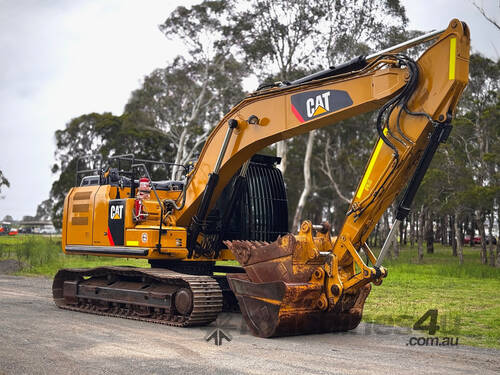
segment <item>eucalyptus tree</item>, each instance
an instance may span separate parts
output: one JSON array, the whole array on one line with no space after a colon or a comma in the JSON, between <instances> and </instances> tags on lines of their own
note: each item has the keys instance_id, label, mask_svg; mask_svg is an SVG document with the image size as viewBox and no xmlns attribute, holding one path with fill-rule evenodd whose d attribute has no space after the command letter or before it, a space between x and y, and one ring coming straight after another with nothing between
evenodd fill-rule
<instances>
[{"instance_id":1,"label":"eucalyptus tree","mask_svg":"<svg viewBox=\"0 0 500 375\"><path fill-rule=\"evenodd\" d=\"M125 112L129 115L130 120L144 128L162 132L168 143L168 148L175 151L172 161L178 164L184 164L193 159L212 128L235 103L244 96L241 85L242 65L233 58L226 56L216 56L210 62L204 61L192 61L179 57L166 67L157 69L145 77L141 87L133 92L125 108ZM176 168L172 172L172 179L176 179Z\"/></svg>"},{"instance_id":2,"label":"eucalyptus tree","mask_svg":"<svg viewBox=\"0 0 500 375\"><path fill-rule=\"evenodd\" d=\"M490 265L495 266L495 257L493 251L493 224L495 220L495 210L498 215L500 193L499 182L500 164L499 149L500 118L498 109L500 100L500 60L495 62L478 54L471 55L469 84L465 92L461 107L463 115L460 120L470 128L470 135L464 140L465 154L468 165L474 173L474 186L469 192L471 205L473 206L473 216L481 238L481 259L483 264L487 263L486 235L485 230L486 221L489 222L490 253L489 260Z\"/></svg>"},{"instance_id":3,"label":"eucalyptus tree","mask_svg":"<svg viewBox=\"0 0 500 375\"><path fill-rule=\"evenodd\" d=\"M187 50L183 56L178 57L164 69L158 69L145 79L143 86L133 94L126 111L147 111L152 125L164 131L170 141L171 147L176 148L175 163L184 164L191 159L212 128L225 113L244 96L241 83L246 73L246 65L238 61L233 55L235 48L226 42L227 36L229 5L227 1L205 1L190 8L179 6L159 27L168 39L181 39ZM176 177L174 168L172 177Z\"/></svg>"},{"instance_id":4,"label":"eucalyptus tree","mask_svg":"<svg viewBox=\"0 0 500 375\"><path fill-rule=\"evenodd\" d=\"M494 265L496 256L493 250L493 244L489 243L490 251L489 258L487 254L485 225L488 221L489 237L493 238L493 226L498 213L500 191L499 182L500 160L500 127L499 94L500 64L478 55L471 55L469 83L457 110L457 116L453 122L453 129L447 142L440 147L426 175L416 199L416 203L421 203L426 210L431 210L439 216L448 215L452 224L460 262L463 262L462 248L463 242L462 226L466 218L470 218L472 228L477 227L481 238L481 249L480 254L482 263Z\"/></svg>"},{"instance_id":5,"label":"eucalyptus tree","mask_svg":"<svg viewBox=\"0 0 500 375\"><path fill-rule=\"evenodd\" d=\"M370 46L377 46L385 31L404 28L407 21L404 10L397 1L382 2L367 0L354 1L322 0L313 2L302 0L291 2L282 0L253 0L234 8L237 22L232 32L246 59L259 78L272 77L284 84L297 77L297 72L314 71L341 62L357 53L367 52ZM311 190L310 169L315 144L322 133L318 131L315 136L309 136L302 152L304 156L303 160L304 186L295 210L294 228L300 220ZM282 141L277 143L277 155L282 158L281 168L286 178L287 158L287 141ZM333 173L326 176L332 181ZM289 184L288 189L298 187Z\"/></svg>"},{"instance_id":6,"label":"eucalyptus tree","mask_svg":"<svg viewBox=\"0 0 500 375\"><path fill-rule=\"evenodd\" d=\"M238 20L232 28L233 40L239 45L247 62L251 65L251 69L261 79L271 76L285 83L296 77L297 71L312 71L338 63L362 49L367 52L366 42L375 45L386 30L403 27L407 21L403 7L395 0L381 2L373 0L320 0L312 2L307 0L288 1L284 0L263 0L233 1L234 20ZM287 141L280 141L277 145L277 155L282 158L281 169L285 174L287 163Z\"/></svg>"},{"instance_id":7,"label":"eucalyptus tree","mask_svg":"<svg viewBox=\"0 0 500 375\"><path fill-rule=\"evenodd\" d=\"M0 169L0 192L1 194L1 190L2 186L9 187L10 187L10 184L8 180L4 175L2 171Z\"/></svg>"}]
</instances>

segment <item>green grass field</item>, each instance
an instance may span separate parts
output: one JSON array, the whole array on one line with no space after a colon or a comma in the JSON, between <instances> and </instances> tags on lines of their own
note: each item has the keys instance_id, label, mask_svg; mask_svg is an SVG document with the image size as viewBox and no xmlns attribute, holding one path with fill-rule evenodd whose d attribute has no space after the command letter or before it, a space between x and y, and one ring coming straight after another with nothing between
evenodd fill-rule
<instances>
[{"instance_id":1,"label":"green grass field","mask_svg":"<svg viewBox=\"0 0 500 375\"><path fill-rule=\"evenodd\" d=\"M404 327L411 327L428 309L437 309L439 330L433 336L459 337L459 344L500 348L500 269L480 264L479 248L466 247L464 251L464 265L460 266L457 258L452 256L450 248L436 245L434 254L424 254L423 264L417 264L417 249L406 248L402 251L398 260L387 261L385 265L388 269L388 276L380 287L374 286L365 306L364 320L379 323Z\"/></svg>"},{"instance_id":2,"label":"green grass field","mask_svg":"<svg viewBox=\"0 0 500 375\"><path fill-rule=\"evenodd\" d=\"M10 237L4 236L0 237L0 259L16 259L24 266L22 270L16 274L23 275L37 275L54 276L60 268L76 268L95 267L105 265L122 265L140 267L149 267L147 260L137 259L128 259L107 257L85 256L72 255L68 256L62 253L60 236L20 235L15 237Z\"/></svg>"},{"instance_id":3,"label":"green grass field","mask_svg":"<svg viewBox=\"0 0 500 375\"><path fill-rule=\"evenodd\" d=\"M381 286L374 286L365 306L364 321L410 328L428 309L437 309L439 330L432 336L447 337L458 337L460 344L488 347L500 348L500 269L480 264L479 248L466 247L464 252L465 264L460 266L457 258L452 256L450 248L435 245L435 254L425 254L423 264L417 264L417 250L407 247L402 250L399 259L386 261L385 265L389 273ZM60 237L24 236L14 237L0 237L0 259L17 259L25 267L17 274L26 275L41 275L52 276L61 268L95 267L101 265L122 265L148 267L148 262L143 260L82 256L65 256L60 249ZM424 336L424 332L415 332L415 336Z\"/></svg>"}]
</instances>

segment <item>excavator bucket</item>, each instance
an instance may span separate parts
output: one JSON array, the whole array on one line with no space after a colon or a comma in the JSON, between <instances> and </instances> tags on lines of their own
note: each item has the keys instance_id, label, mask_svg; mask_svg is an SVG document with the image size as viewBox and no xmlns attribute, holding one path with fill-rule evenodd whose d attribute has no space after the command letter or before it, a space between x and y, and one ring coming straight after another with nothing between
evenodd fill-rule
<instances>
[{"instance_id":1,"label":"excavator bucket","mask_svg":"<svg viewBox=\"0 0 500 375\"><path fill-rule=\"evenodd\" d=\"M328 303L325 296L324 283L315 281L315 277L324 260L316 250L310 248L312 244L304 241L297 240L294 235L288 234L271 243L252 241L225 241L225 243L245 270L247 274L228 274L227 279L238 300L244 318L253 334L260 337L270 337L352 330L357 327L361 319L364 303L371 289L371 284L364 285L353 294L343 294L333 308L328 308ZM316 251L316 257L308 256L313 250ZM301 261L308 258L306 262Z\"/></svg>"}]
</instances>

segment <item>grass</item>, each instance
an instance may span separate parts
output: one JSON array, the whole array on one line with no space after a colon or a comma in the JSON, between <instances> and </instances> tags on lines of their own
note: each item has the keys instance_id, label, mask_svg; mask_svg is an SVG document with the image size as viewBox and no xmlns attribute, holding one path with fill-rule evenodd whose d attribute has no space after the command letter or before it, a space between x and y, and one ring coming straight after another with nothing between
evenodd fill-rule
<instances>
[{"instance_id":1,"label":"grass","mask_svg":"<svg viewBox=\"0 0 500 375\"><path fill-rule=\"evenodd\" d=\"M464 251L465 265L459 266L457 258L452 256L450 248L436 244L434 254L424 254L423 264L417 264L417 250L406 247L401 252L398 260L386 260L385 265L389 273L381 286L374 286L365 306L363 321L402 327L411 327L428 309L437 309L439 329L434 336L445 337L459 337L459 344L496 348L500 348L500 269L480 264L479 249L466 247ZM85 256L67 256L62 253L59 237L50 237L21 235L16 237L0 236L0 259L15 258L25 267L17 274L26 275L41 275L52 276L61 268L95 267L102 265L123 265L147 267L148 263L144 260ZM415 331L414 336L424 336L424 331Z\"/></svg>"},{"instance_id":2,"label":"grass","mask_svg":"<svg viewBox=\"0 0 500 375\"><path fill-rule=\"evenodd\" d=\"M22 275L37 275L54 276L60 268L81 268L94 267L106 265L122 265L140 267L149 267L147 260L130 258L130 259L106 257L72 255L68 256L63 253L61 249L61 240L59 236L21 235L15 237L5 236L0 237L0 259L15 259L21 264L22 268L17 274Z\"/></svg>"},{"instance_id":3,"label":"grass","mask_svg":"<svg viewBox=\"0 0 500 375\"><path fill-rule=\"evenodd\" d=\"M478 248L464 248L464 265L460 266L457 258L452 256L450 248L436 245L434 254L424 254L423 264L417 264L417 249L405 248L401 253L399 259L385 262L388 269L388 276L380 287L374 286L365 306L364 319L365 321L410 328L428 309L437 309L439 330L433 336L446 337L459 337L460 344L488 347L500 348L500 269L480 264L480 256ZM423 331L415 331L416 336L424 336Z\"/></svg>"}]
</instances>

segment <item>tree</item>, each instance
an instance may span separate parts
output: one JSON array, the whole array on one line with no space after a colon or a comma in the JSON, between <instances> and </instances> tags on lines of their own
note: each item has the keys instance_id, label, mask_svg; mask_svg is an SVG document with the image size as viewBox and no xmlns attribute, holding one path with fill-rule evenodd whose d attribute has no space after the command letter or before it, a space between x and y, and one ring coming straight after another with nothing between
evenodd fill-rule
<instances>
[{"instance_id":1,"label":"tree","mask_svg":"<svg viewBox=\"0 0 500 375\"><path fill-rule=\"evenodd\" d=\"M91 113L72 119L63 130L57 130L55 134L56 142L55 163L52 168L53 173L58 174L58 178L52 185L49 199L52 203L52 220L55 227L60 228L62 224L62 214L65 195L71 187L75 185L75 177L78 163L81 170L85 166L89 169L95 168L98 174L100 169L106 167L108 157L115 155L133 153L139 158L158 160L171 160L172 151L164 133L156 129L145 127L130 120L129 115L115 116L110 113L97 114ZM39 209L41 214L50 205L46 200ZM94 156L89 159L82 160L83 157Z\"/></svg>"},{"instance_id":2,"label":"tree","mask_svg":"<svg viewBox=\"0 0 500 375\"><path fill-rule=\"evenodd\" d=\"M500 148L497 144L500 140L500 114L498 110L500 98L500 61L495 62L478 54L473 54L471 59L469 84L465 92L462 107L463 116L459 119L470 128L470 133L464 142L467 163L473 171L474 186L467 191L469 206L474 221L478 229L481 239L481 259L483 264L487 263L486 235L485 230L486 218L489 218L489 235L492 237L495 206L498 206L500 194L499 182ZM495 266L495 257L493 253L493 245L491 242L489 262L491 266Z\"/></svg>"},{"instance_id":3,"label":"tree","mask_svg":"<svg viewBox=\"0 0 500 375\"><path fill-rule=\"evenodd\" d=\"M171 161L177 164L185 164L193 157L205 140L211 129L218 121L237 101L243 97L243 91L241 86L242 66L232 58L218 56L212 61L188 61L183 58L178 57L165 68L157 69L145 78L141 88L133 92L131 97L125 108L125 112L129 115L131 121L153 131L162 131L175 155ZM171 178L176 179L174 168Z\"/></svg>"},{"instance_id":4,"label":"tree","mask_svg":"<svg viewBox=\"0 0 500 375\"><path fill-rule=\"evenodd\" d=\"M474 228L477 227L482 240L480 255L482 263L487 264L486 236L485 227L488 218L490 236L492 236L495 211L499 200L499 164L500 118L498 108L499 94L500 65L479 55L471 55L470 80L457 111L458 115L453 123L453 130L447 142L440 147L425 177L416 199L439 215L449 215L452 219L453 230L460 264L463 262L462 246L463 242L462 226L466 219L470 222L470 236L474 238ZM489 265L494 265L493 245L490 245Z\"/></svg>"},{"instance_id":5,"label":"tree","mask_svg":"<svg viewBox=\"0 0 500 375\"><path fill-rule=\"evenodd\" d=\"M3 219L3 221L11 222L15 221L13 217L10 215L5 215Z\"/></svg>"},{"instance_id":6,"label":"tree","mask_svg":"<svg viewBox=\"0 0 500 375\"><path fill-rule=\"evenodd\" d=\"M345 214L352 199L355 190L371 152L373 145L376 141L375 126L367 126L367 124L374 123L374 113L368 113L338 123L330 127L318 130L318 144L320 151L316 157L317 164L320 166L321 178L327 182L326 189L327 198L332 202L333 210L331 217L332 227L339 231L345 218Z\"/></svg>"},{"instance_id":7,"label":"tree","mask_svg":"<svg viewBox=\"0 0 500 375\"><path fill-rule=\"evenodd\" d=\"M10 187L10 184L6 177L4 175L2 171L0 169L0 194L1 192L2 186L9 187ZM1 195L0 198L2 198Z\"/></svg>"},{"instance_id":8,"label":"tree","mask_svg":"<svg viewBox=\"0 0 500 375\"><path fill-rule=\"evenodd\" d=\"M300 221L304 207L305 205L311 189L311 165L312 153L315 135L315 131L314 130L308 133L308 139L306 149L306 154L304 160L303 173L304 171L304 188L298 202L296 211L294 217L292 229L292 232L299 230L300 226Z\"/></svg>"},{"instance_id":9,"label":"tree","mask_svg":"<svg viewBox=\"0 0 500 375\"><path fill-rule=\"evenodd\" d=\"M37 206L37 209L35 217L38 220L51 220L52 216L53 207L53 203L52 199L47 199L43 201Z\"/></svg>"},{"instance_id":10,"label":"tree","mask_svg":"<svg viewBox=\"0 0 500 375\"><path fill-rule=\"evenodd\" d=\"M472 3L475 8L482 14L485 19L499 30L500 30L500 23L496 20L487 14L483 7L478 5L474 0Z\"/></svg>"},{"instance_id":11,"label":"tree","mask_svg":"<svg viewBox=\"0 0 500 375\"><path fill-rule=\"evenodd\" d=\"M404 25L407 21L404 10L397 0L381 2L368 0L349 1L327 0L312 1L302 0L290 2L283 0L254 0L247 2L233 1L234 17L237 21L231 30L234 42L240 47L245 59L251 66L253 71L262 79L269 77L284 82L297 78L299 74L305 71L318 70L321 65L329 66L342 61L356 51L369 40L379 40L383 30ZM285 175L287 164L287 143L281 140L277 145L277 155L282 158L281 169Z\"/></svg>"},{"instance_id":12,"label":"tree","mask_svg":"<svg viewBox=\"0 0 500 375\"><path fill-rule=\"evenodd\" d=\"M134 93L126 109L130 111L132 107L149 111L152 125L164 131L176 150L175 163L184 164L189 160L204 141L213 127L226 112L244 96L241 82L245 75L245 66L233 57L231 46L225 42L227 25L225 21L228 14L228 3L224 1L205 1L188 9L182 6L177 8L159 28L169 38L178 38L184 42L188 49L188 54L183 57L178 57L167 68L156 71L146 79L142 88Z\"/></svg>"}]
</instances>

